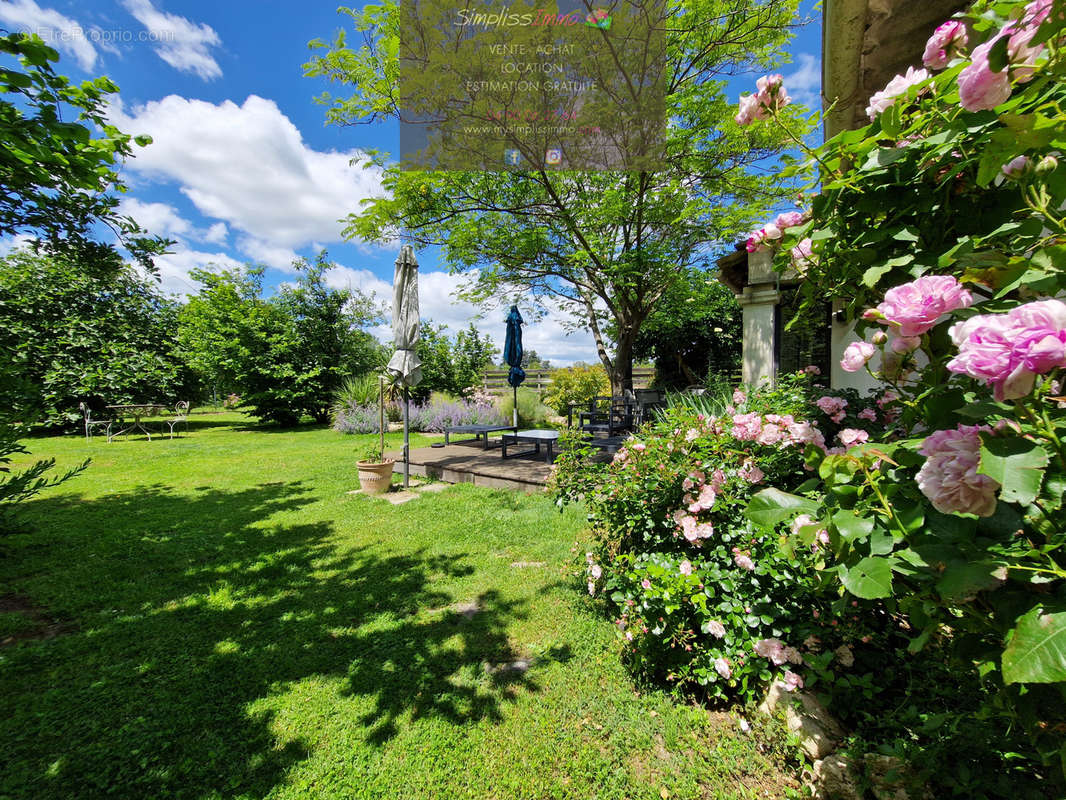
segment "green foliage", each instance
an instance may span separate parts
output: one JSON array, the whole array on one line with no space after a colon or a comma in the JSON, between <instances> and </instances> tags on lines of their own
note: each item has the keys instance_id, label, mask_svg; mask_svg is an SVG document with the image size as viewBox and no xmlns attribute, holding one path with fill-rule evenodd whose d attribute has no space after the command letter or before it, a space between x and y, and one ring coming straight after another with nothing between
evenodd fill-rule
<instances>
[{"instance_id":1,"label":"green foliage","mask_svg":"<svg viewBox=\"0 0 1066 800\"><path fill-rule=\"evenodd\" d=\"M452 340L447 334L445 326L434 326L430 320L422 320L416 352L422 363L422 380L411 393L412 398L421 401L427 400L431 392L438 391L457 396L468 396L481 384L484 371L493 364L497 349L489 336L482 336L472 323Z\"/></svg>"},{"instance_id":2,"label":"green foliage","mask_svg":"<svg viewBox=\"0 0 1066 800\"><path fill-rule=\"evenodd\" d=\"M446 261L455 272L478 271L465 296L475 301L493 302L517 293L535 303L549 298L569 316L574 326L592 332L616 393L632 386L633 345L646 318L688 273L706 264L712 246L734 239L762 213L792 193L790 182L764 170L767 159L789 145L783 132L775 129L741 130L733 121L734 110L723 94L722 75L752 65L774 65L789 35L796 1L767 4L756 0L697 2L680 0L663 10L670 18L685 18L685 26L668 26L669 76L665 89L666 115L673 121L666 134L667 168L659 172L508 171L504 172L404 171L379 158L387 191L349 218L346 236L372 241L388 240L400 232L419 245L441 247ZM372 122L397 116L400 4L390 3L340 11L351 19L363 46L353 49L342 32L332 43L312 42L317 55L304 67L307 76L328 78L352 93L350 97L323 96L329 122L339 124Z\"/></svg>"},{"instance_id":3,"label":"green foliage","mask_svg":"<svg viewBox=\"0 0 1066 800\"><path fill-rule=\"evenodd\" d=\"M85 264L115 256L114 247L93 241L93 225L103 223L118 235L124 247L145 266L151 268L151 256L163 252L168 241L148 236L131 218L116 213L119 200L111 193L126 191L116 172L126 158L133 157L132 136L123 133L107 121L108 96L118 92L118 87L106 76L76 84L54 71L53 66L60 54L37 37L18 33L0 36L0 51L7 61L17 59L20 68L0 68L0 138L5 156L0 161L0 236L29 235L47 243L48 249ZM140 136L134 141L142 147L150 143L150 137Z\"/></svg>"},{"instance_id":4,"label":"green foliage","mask_svg":"<svg viewBox=\"0 0 1066 800\"><path fill-rule=\"evenodd\" d=\"M38 255L23 249L0 260L0 364L13 379L0 382L0 403L13 418L24 423L73 428L81 424L80 402L85 402L101 415L108 404L158 402L169 404L189 397L194 385L174 340L178 310L177 304L163 296L152 281L144 279L112 253L109 258L87 263L69 255Z\"/></svg>"},{"instance_id":5,"label":"green foliage","mask_svg":"<svg viewBox=\"0 0 1066 800\"><path fill-rule=\"evenodd\" d=\"M377 405L381 395L379 376L375 374L365 374L357 377L344 379L339 388L334 395L334 400L338 403L346 406L353 405L366 406Z\"/></svg>"},{"instance_id":6,"label":"green foliage","mask_svg":"<svg viewBox=\"0 0 1066 800\"><path fill-rule=\"evenodd\" d=\"M742 321L740 308L732 291L721 282L714 273L690 269L656 304L652 312L644 323L634 345L635 357L655 360L656 386L669 390L686 388L716 378L727 381L740 371L742 335Z\"/></svg>"},{"instance_id":7,"label":"green foliage","mask_svg":"<svg viewBox=\"0 0 1066 800\"><path fill-rule=\"evenodd\" d=\"M16 440L16 429L6 417L0 417L0 536L17 532L21 527L16 517L17 505L31 499L45 489L57 486L82 472L89 464L88 459L78 465L50 478L44 476L57 464L54 458L40 460L22 470L13 470L11 464L16 456L27 455L31 452Z\"/></svg>"},{"instance_id":8,"label":"green foliage","mask_svg":"<svg viewBox=\"0 0 1066 800\"><path fill-rule=\"evenodd\" d=\"M362 294L328 288L322 276L331 265L324 250L313 263L301 259L293 265L300 274L295 287L285 287L270 300L262 299L262 268L247 267L241 271L193 272L204 288L190 299L180 314L179 337L191 364L208 383L220 389L238 391L249 414L269 422L294 426L305 413L318 422L328 421L333 398L345 375L367 370L365 354L379 361L378 348L365 346L370 334L358 329L377 320L380 315L371 300Z\"/></svg>"},{"instance_id":9,"label":"green foliage","mask_svg":"<svg viewBox=\"0 0 1066 800\"><path fill-rule=\"evenodd\" d=\"M560 415L565 416L569 413L571 406L578 404L586 406L593 398L610 394L610 382L606 373L602 366L575 366L557 369L551 373L551 384L544 394L543 401Z\"/></svg>"}]
</instances>

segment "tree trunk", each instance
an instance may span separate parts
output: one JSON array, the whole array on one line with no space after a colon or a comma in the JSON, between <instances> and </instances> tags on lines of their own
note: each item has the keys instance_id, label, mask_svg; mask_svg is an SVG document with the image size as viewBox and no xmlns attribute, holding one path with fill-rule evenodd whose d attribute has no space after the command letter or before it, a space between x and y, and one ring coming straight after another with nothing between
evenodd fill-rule
<instances>
[{"instance_id":1,"label":"tree trunk","mask_svg":"<svg viewBox=\"0 0 1066 800\"><path fill-rule=\"evenodd\" d=\"M612 394L617 397L633 390L633 342L630 336L621 336L618 341L614 359L609 372L612 388Z\"/></svg>"}]
</instances>

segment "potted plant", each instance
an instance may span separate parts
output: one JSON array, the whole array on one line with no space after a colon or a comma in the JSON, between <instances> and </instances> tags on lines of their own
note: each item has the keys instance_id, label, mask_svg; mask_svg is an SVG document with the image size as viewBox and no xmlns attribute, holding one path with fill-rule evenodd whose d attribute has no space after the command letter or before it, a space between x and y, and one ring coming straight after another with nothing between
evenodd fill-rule
<instances>
[{"instance_id":1,"label":"potted plant","mask_svg":"<svg viewBox=\"0 0 1066 800\"><path fill-rule=\"evenodd\" d=\"M381 448L376 445L369 445L363 452L357 464L361 490L366 494L380 494L386 492L390 487L394 463L392 459L385 459Z\"/></svg>"}]
</instances>

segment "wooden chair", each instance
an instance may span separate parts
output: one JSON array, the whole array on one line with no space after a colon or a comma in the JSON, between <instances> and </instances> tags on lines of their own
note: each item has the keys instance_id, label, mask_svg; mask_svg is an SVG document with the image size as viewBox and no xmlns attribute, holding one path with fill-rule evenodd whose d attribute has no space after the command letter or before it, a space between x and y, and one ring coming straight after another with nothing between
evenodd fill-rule
<instances>
[{"instance_id":1,"label":"wooden chair","mask_svg":"<svg viewBox=\"0 0 1066 800\"><path fill-rule=\"evenodd\" d=\"M85 436L87 441L91 440L93 427L103 426L108 442L111 442L111 425L116 421L113 419L93 419L91 410L85 402L80 402L79 407L84 419L84 426Z\"/></svg>"},{"instance_id":2,"label":"wooden chair","mask_svg":"<svg viewBox=\"0 0 1066 800\"><path fill-rule=\"evenodd\" d=\"M164 419L161 421L169 427L170 438L173 439L175 426L184 422L186 427L186 432L188 432L188 414L190 405L188 401L179 401L175 406L175 416Z\"/></svg>"}]
</instances>

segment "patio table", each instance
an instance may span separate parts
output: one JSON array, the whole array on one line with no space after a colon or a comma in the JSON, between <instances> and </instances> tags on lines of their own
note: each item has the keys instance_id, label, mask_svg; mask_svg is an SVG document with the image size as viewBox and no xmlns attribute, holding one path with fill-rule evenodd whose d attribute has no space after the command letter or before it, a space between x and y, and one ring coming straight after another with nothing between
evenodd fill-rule
<instances>
[{"instance_id":1,"label":"patio table","mask_svg":"<svg viewBox=\"0 0 1066 800\"><path fill-rule=\"evenodd\" d=\"M141 424L142 417L149 417L158 415L161 411L166 410L167 406L156 404L117 404L106 407L121 414L128 413L134 417L134 423L126 428L108 436L108 440L136 429L140 430L151 440L150 432Z\"/></svg>"},{"instance_id":2,"label":"patio table","mask_svg":"<svg viewBox=\"0 0 1066 800\"><path fill-rule=\"evenodd\" d=\"M473 434L475 438L462 440L455 443L483 440L483 449L487 450L489 446L489 434L494 432L505 431L517 432L517 427L512 425L480 425L473 424L469 425L462 425L449 427L445 429L445 445L451 444L450 435L454 433L463 434Z\"/></svg>"},{"instance_id":3,"label":"patio table","mask_svg":"<svg viewBox=\"0 0 1066 800\"><path fill-rule=\"evenodd\" d=\"M502 435L502 458L515 457L521 455L540 454L542 443L546 445L546 451L545 462L551 464L553 446L559 437L559 432L554 430L530 429ZM520 443L527 443L536 445L534 450L527 450L508 456L507 451L508 445L514 445Z\"/></svg>"}]
</instances>

